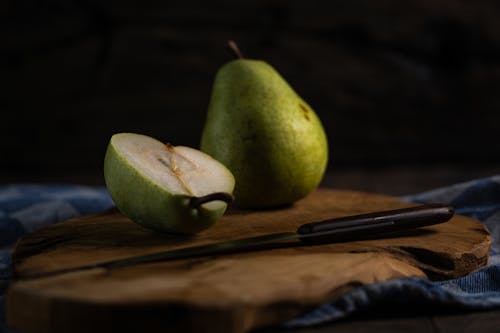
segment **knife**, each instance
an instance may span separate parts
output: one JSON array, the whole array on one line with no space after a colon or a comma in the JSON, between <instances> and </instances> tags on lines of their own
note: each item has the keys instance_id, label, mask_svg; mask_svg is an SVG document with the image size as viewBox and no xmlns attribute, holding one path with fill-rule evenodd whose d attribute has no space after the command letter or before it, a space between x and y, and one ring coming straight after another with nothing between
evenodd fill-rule
<instances>
[{"instance_id":1,"label":"knife","mask_svg":"<svg viewBox=\"0 0 500 333\"><path fill-rule=\"evenodd\" d=\"M454 210L450 206L438 204L427 204L414 207L336 218L301 225L295 232L286 232L269 234L261 236L225 241L204 245L164 251L155 253L96 263L88 265L40 273L21 277L22 280L46 277L73 272L97 268L111 269L156 262L233 253L299 245L315 245L386 236L392 233L447 222L454 214Z\"/></svg>"}]
</instances>

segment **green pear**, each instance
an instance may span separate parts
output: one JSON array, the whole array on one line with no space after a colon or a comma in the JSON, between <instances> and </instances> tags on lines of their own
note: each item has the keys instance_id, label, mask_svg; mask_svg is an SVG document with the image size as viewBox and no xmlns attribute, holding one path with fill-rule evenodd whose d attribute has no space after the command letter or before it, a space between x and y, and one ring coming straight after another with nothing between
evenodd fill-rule
<instances>
[{"instance_id":1,"label":"green pear","mask_svg":"<svg viewBox=\"0 0 500 333\"><path fill-rule=\"evenodd\" d=\"M264 208L289 204L304 197L319 185L327 165L328 155L327 139L321 122L313 110L290 86L273 67L263 61L240 58L222 66L216 75L201 140L201 150L212 156L230 169L236 179L235 198L235 205L244 208Z\"/></svg>"},{"instance_id":2,"label":"green pear","mask_svg":"<svg viewBox=\"0 0 500 333\"><path fill-rule=\"evenodd\" d=\"M223 215L232 196L235 183L234 177L228 169L216 160L201 151L187 147L169 145L144 135L129 133L114 134L108 145L104 162L104 176L107 188L117 208L133 221L145 227L159 231L192 234L207 228L216 222Z\"/></svg>"}]
</instances>

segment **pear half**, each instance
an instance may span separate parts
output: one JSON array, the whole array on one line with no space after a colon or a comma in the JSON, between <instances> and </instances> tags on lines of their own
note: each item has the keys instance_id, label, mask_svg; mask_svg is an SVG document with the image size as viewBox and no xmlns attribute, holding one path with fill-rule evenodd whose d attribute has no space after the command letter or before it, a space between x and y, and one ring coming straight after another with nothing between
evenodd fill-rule
<instances>
[{"instance_id":1,"label":"pear half","mask_svg":"<svg viewBox=\"0 0 500 333\"><path fill-rule=\"evenodd\" d=\"M173 146L144 135L129 133L120 133L112 136L107 148L104 164L104 176L107 188L117 208L133 221L145 227L159 231L192 234L207 228L216 222L224 213L231 198L235 183L232 173L223 165L208 155L198 150L182 146Z\"/></svg>"}]
</instances>

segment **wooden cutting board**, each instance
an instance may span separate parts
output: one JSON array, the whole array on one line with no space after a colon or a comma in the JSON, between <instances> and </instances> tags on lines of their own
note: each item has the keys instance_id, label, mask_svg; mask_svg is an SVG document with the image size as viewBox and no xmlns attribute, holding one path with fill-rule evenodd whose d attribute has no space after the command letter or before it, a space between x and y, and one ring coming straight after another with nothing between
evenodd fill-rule
<instances>
[{"instance_id":1,"label":"wooden cutting board","mask_svg":"<svg viewBox=\"0 0 500 333\"><path fill-rule=\"evenodd\" d=\"M277 249L212 257L148 264L111 270L94 269L32 280L19 280L12 283L7 294L7 319L10 326L24 332L241 332L282 322L332 299L357 286L408 276L442 279L459 277L484 265L487 261L490 239L487 229L476 220L456 215L450 222L383 239ZM412 205L391 197L348 191L321 189L291 207L274 210L229 212L217 225L193 237L182 237L156 233L142 228L116 212L77 218L45 228L21 239L16 246L13 256L15 277L20 278L28 275L147 253L269 233L295 230L299 224L340 216L406 207Z\"/></svg>"}]
</instances>

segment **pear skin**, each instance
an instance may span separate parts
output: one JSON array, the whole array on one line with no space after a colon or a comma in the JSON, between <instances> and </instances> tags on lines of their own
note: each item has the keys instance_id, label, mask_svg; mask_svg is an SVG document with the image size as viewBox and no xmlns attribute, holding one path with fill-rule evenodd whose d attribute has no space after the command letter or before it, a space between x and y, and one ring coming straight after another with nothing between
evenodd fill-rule
<instances>
[{"instance_id":1,"label":"pear skin","mask_svg":"<svg viewBox=\"0 0 500 333\"><path fill-rule=\"evenodd\" d=\"M319 185L326 169L328 158L328 147L327 138L321 122L313 110L290 86L272 66L261 60L238 59L225 64L216 74L206 120L201 139L201 150L225 165L235 176L235 205L242 208L266 208L290 204L304 197Z\"/></svg>"}]
</instances>

